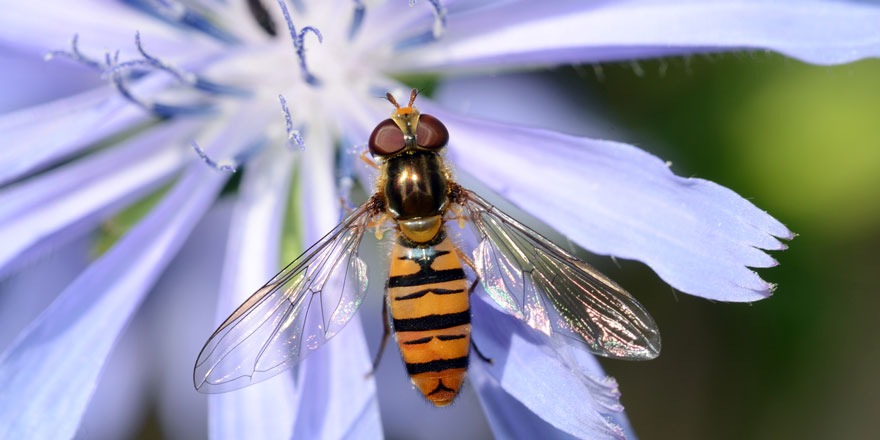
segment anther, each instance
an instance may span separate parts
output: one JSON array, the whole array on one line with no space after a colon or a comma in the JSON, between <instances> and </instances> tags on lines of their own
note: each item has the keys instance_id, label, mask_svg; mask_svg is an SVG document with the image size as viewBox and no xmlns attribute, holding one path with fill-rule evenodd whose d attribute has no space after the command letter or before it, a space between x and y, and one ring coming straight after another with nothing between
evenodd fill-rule
<instances>
[{"instance_id":1,"label":"anther","mask_svg":"<svg viewBox=\"0 0 880 440\"><path fill-rule=\"evenodd\" d=\"M351 22L349 26L349 31L348 36L349 40L353 40L361 28L366 11L366 7L363 0L353 0L354 4L354 8Z\"/></svg>"},{"instance_id":2,"label":"anther","mask_svg":"<svg viewBox=\"0 0 880 440\"><path fill-rule=\"evenodd\" d=\"M286 23L298 58L304 81L312 86L316 86L320 85L320 81L308 70L305 58L304 37L310 32L315 35L321 44L324 40L319 30L311 26L305 26L298 33L293 23L284 0L277 0L283 14Z\"/></svg>"},{"instance_id":3,"label":"anther","mask_svg":"<svg viewBox=\"0 0 880 440\"><path fill-rule=\"evenodd\" d=\"M279 100L285 120L287 135L287 145L292 148L293 145L298 146L300 150L305 150L305 145L304 140L299 130L294 129L291 115L285 99L282 95L279 94Z\"/></svg>"},{"instance_id":4,"label":"anther","mask_svg":"<svg viewBox=\"0 0 880 440\"><path fill-rule=\"evenodd\" d=\"M80 63L88 67L96 69L103 69L104 67L101 63L86 56L81 53L78 46L78 34L74 34L71 39L71 48L70 52L61 50L51 51L45 54L44 60L48 61L56 57L64 57Z\"/></svg>"},{"instance_id":5,"label":"anther","mask_svg":"<svg viewBox=\"0 0 880 440\"><path fill-rule=\"evenodd\" d=\"M199 103L187 106L179 105L170 105L158 103L153 103L140 99L133 94L126 84L125 79L120 71L114 68L119 64L119 52L117 51L112 57L108 52L105 56L105 62L112 83L117 90L124 98L146 110L162 118L170 118L179 115L206 113L213 108L210 104L204 103Z\"/></svg>"},{"instance_id":6,"label":"anther","mask_svg":"<svg viewBox=\"0 0 880 440\"><path fill-rule=\"evenodd\" d=\"M230 161L225 161L217 162L210 158L207 154L198 144L195 140L191 140L191 146L199 157L210 167L216 170L220 171L233 173L236 172L237 167L237 163Z\"/></svg>"}]
</instances>

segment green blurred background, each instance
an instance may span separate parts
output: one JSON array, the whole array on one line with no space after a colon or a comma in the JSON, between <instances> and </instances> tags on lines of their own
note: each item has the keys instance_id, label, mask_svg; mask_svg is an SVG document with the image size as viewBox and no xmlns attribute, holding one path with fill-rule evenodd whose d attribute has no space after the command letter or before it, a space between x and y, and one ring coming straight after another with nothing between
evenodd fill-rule
<instances>
[{"instance_id":1,"label":"green blurred background","mask_svg":"<svg viewBox=\"0 0 880 440\"><path fill-rule=\"evenodd\" d=\"M621 262L624 269L608 270L650 309L664 336L663 354L657 361L639 363L602 360L608 372L618 379L627 411L638 435L644 439L684 439L869 438L880 434L880 345L877 341L880 252L880 62L875 60L834 67L811 66L775 55L760 53L698 57L577 69L570 74L596 92L613 121L632 133L636 145L667 148L653 153L673 162L676 174L705 178L727 186L778 218L798 235L787 251L773 253L781 265L758 272L779 287L770 299L750 304L719 303L674 292L646 267L635 262Z\"/></svg>"}]
</instances>

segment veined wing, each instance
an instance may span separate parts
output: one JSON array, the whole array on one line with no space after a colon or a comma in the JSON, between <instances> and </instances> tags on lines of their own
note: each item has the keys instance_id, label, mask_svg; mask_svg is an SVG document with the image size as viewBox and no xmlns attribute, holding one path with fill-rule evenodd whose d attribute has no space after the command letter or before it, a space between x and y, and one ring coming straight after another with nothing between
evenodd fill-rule
<instances>
[{"instance_id":1,"label":"veined wing","mask_svg":"<svg viewBox=\"0 0 880 440\"><path fill-rule=\"evenodd\" d=\"M653 359L660 352L660 335L655 323L644 307L622 288L592 267L551 242L536 232L499 210L471 191L464 189L461 203L481 239L474 253L475 264L483 285L489 295L501 308L546 335L557 333L583 342L592 353L607 357L625 359Z\"/></svg>"},{"instance_id":2,"label":"veined wing","mask_svg":"<svg viewBox=\"0 0 880 440\"><path fill-rule=\"evenodd\" d=\"M361 304L367 286L366 265L357 255L361 240L370 220L374 217L372 206L368 203L363 204L320 240L282 270L234 311L209 338L199 355L194 368L194 385L200 392L217 393L240 388L267 379L295 365L332 337L349 321Z\"/></svg>"}]
</instances>

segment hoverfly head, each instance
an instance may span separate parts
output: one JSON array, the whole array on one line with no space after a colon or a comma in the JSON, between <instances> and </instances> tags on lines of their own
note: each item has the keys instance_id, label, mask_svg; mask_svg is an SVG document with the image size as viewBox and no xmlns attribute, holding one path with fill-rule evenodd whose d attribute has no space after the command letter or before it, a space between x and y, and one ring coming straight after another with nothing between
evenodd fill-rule
<instances>
[{"instance_id":1,"label":"hoverfly head","mask_svg":"<svg viewBox=\"0 0 880 440\"><path fill-rule=\"evenodd\" d=\"M374 129L370 137L369 144L370 151L374 156L389 157L405 150L412 150L419 149L431 151L439 151L447 144L449 135L445 125L436 118L430 115L422 115L413 105L418 95L418 89L412 89L407 107L401 107L390 92L386 94L386 99L396 107L390 118L383 121Z\"/></svg>"}]
</instances>

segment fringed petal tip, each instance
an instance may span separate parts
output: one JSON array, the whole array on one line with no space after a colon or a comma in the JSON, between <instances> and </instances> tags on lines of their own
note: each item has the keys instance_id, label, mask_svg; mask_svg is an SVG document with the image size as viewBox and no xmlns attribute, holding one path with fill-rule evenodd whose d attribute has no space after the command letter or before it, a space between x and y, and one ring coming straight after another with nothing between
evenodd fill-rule
<instances>
[{"instance_id":1,"label":"fringed petal tip","mask_svg":"<svg viewBox=\"0 0 880 440\"><path fill-rule=\"evenodd\" d=\"M475 361L472 376L480 398L495 433L515 432L525 438L569 437L580 438L626 438L624 423L616 423L617 419L625 421L616 382L605 375L592 356L579 347L575 348L566 343L560 343L532 330L522 322L495 308L482 296L473 295L474 340L493 360L492 364Z\"/></svg>"},{"instance_id":2,"label":"fringed petal tip","mask_svg":"<svg viewBox=\"0 0 880 440\"><path fill-rule=\"evenodd\" d=\"M456 135L450 146L459 168L478 178L501 195L591 251L645 262L669 284L683 292L721 301L746 302L762 299L770 294L772 287L748 267L772 267L778 263L764 251L784 249L781 240L794 236L782 223L729 189L707 180L675 176L665 162L642 150L622 143L571 136L549 131L455 116L435 110Z\"/></svg>"}]
</instances>

